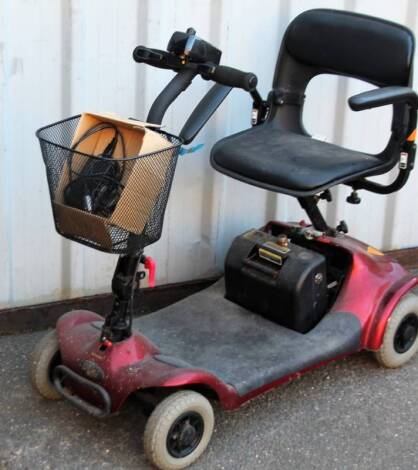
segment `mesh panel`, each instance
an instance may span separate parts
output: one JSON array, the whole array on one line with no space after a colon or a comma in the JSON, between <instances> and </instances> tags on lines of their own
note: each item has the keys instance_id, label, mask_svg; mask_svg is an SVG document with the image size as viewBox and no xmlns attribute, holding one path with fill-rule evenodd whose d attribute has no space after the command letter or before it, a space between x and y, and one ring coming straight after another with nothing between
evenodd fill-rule
<instances>
[{"instance_id":1,"label":"mesh panel","mask_svg":"<svg viewBox=\"0 0 418 470\"><path fill-rule=\"evenodd\" d=\"M107 252L121 254L135 253L159 239L161 234L165 210L181 144L181 140L177 137L159 130L155 131L167 141L167 147L160 151L132 157L113 159L84 154L70 148L81 116L75 116L40 129L37 133L40 143L46 170L56 229L63 236L91 247Z\"/></svg>"}]
</instances>

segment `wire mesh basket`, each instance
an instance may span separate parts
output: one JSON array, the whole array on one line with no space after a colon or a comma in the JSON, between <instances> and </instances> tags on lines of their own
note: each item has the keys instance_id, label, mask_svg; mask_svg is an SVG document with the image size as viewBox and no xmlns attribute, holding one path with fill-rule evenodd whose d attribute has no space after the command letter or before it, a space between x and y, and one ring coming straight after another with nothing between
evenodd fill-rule
<instances>
[{"instance_id":1,"label":"wire mesh basket","mask_svg":"<svg viewBox=\"0 0 418 470\"><path fill-rule=\"evenodd\" d=\"M65 237L102 251L120 254L136 253L160 238L164 216L182 139L159 130L154 130L166 145L157 151L127 157L124 152L120 158L107 157L84 153L73 143L82 115L78 115L58 122L39 129L36 134L40 142L43 159L45 164L56 230Z\"/></svg>"}]
</instances>

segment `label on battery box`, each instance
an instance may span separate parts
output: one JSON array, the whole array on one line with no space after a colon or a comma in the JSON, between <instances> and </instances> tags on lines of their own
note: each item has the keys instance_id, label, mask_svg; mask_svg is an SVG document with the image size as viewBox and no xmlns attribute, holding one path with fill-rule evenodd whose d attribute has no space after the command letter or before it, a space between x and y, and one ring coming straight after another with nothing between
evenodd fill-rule
<instances>
[{"instance_id":1,"label":"label on battery box","mask_svg":"<svg viewBox=\"0 0 418 470\"><path fill-rule=\"evenodd\" d=\"M259 247L258 251L259 257L263 259L271 262L280 266L282 265L285 258L290 250L288 247L281 246L276 243L271 241L267 241Z\"/></svg>"}]
</instances>

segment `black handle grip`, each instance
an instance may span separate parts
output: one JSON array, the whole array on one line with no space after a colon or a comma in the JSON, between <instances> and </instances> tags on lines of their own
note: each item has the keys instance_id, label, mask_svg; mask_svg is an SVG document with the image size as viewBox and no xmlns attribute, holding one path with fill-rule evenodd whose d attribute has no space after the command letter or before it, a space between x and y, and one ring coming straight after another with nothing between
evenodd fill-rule
<instances>
[{"instance_id":1,"label":"black handle grip","mask_svg":"<svg viewBox=\"0 0 418 470\"><path fill-rule=\"evenodd\" d=\"M254 90L256 88L258 80L256 75L252 73L248 72L244 72L234 68L220 65L216 67L211 73L205 75L204 78L211 80L224 85L239 88L249 92Z\"/></svg>"}]
</instances>

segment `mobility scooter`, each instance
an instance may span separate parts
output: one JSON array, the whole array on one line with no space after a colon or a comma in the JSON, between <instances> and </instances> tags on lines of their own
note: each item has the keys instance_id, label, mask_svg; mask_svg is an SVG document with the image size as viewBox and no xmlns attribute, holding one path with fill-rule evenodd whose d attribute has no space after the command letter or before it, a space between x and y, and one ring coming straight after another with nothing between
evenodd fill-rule
<instances>
[{"instance_id":1,"label":"mobility scooter","mask_svg":"<svg viewBox=\"0 0 418 470\"><path fill-rule=\"evenodd\" d=\"M221 51L195 35L195 30L174 33L166 51L138 46L133 52L134 61L172 70L177 73L152 105L146 122L160 124L169 105L186 89L197 75L215 83L197 106L177 137L157 130L167 141L168 163L154 208L141 233L125 231L112 224L107 228L111 245L100 245L86 229L81 236L69 235L57 224L58 232L90 246L120 254L112 284L115 304L106 319L90 311L71 311L60 318L55 329L42 339L33 353L30 375L35 389L48 400L62 397L99 418L117 412L132 393L154 405L143 434L146 457L159 469L181 469L193 463L207 447L214 427L214 415L209 399L218 400L224 409L233 410L254 397L323 364L362 350L371 350L382 365L391 368L403 366L418 349L418 299L410 290L418 283L417 278L379 250L348 236L345 222L331 228L320 213L318 201L331 199L330 188L341 183L352 188L348 203L359 204L359 189L385 195L403 188L414 165L418 97L411 88L414 46L414 35L403 26L372 17L340 11L317 9L301 13L287 28L278 59L272 90L264 101L256 90L257 76L220 65ZM158 240L180 144L191 142L234 86L249 92L254 103L251 128L217 141L211 152L211 164L217 171L248 184L296 197L311 221L295 223L270 222L235 237L226 257L224 276L212 286L163 309L132 320L132 299L135 282L145 277L140 265L153 272L154 262L144 255L144 247ZM372 90L351 97L348 102L353 111L393 105L392 131L386 147L380 154L370 155L313 139L305 131L302 121L304 94L310 79L323 73L355 77L376 86ZM38 130L52 197L60 171L77 152L71 145L75 117ZM398 166L398 175L391 184L382 185L367 178L385 173ZM158 165L161 151L141 157ZM84 184L79 191L92 191L92 184ZM103 176L102 189L111 182Z\"/></svg>"}]
</instances>

